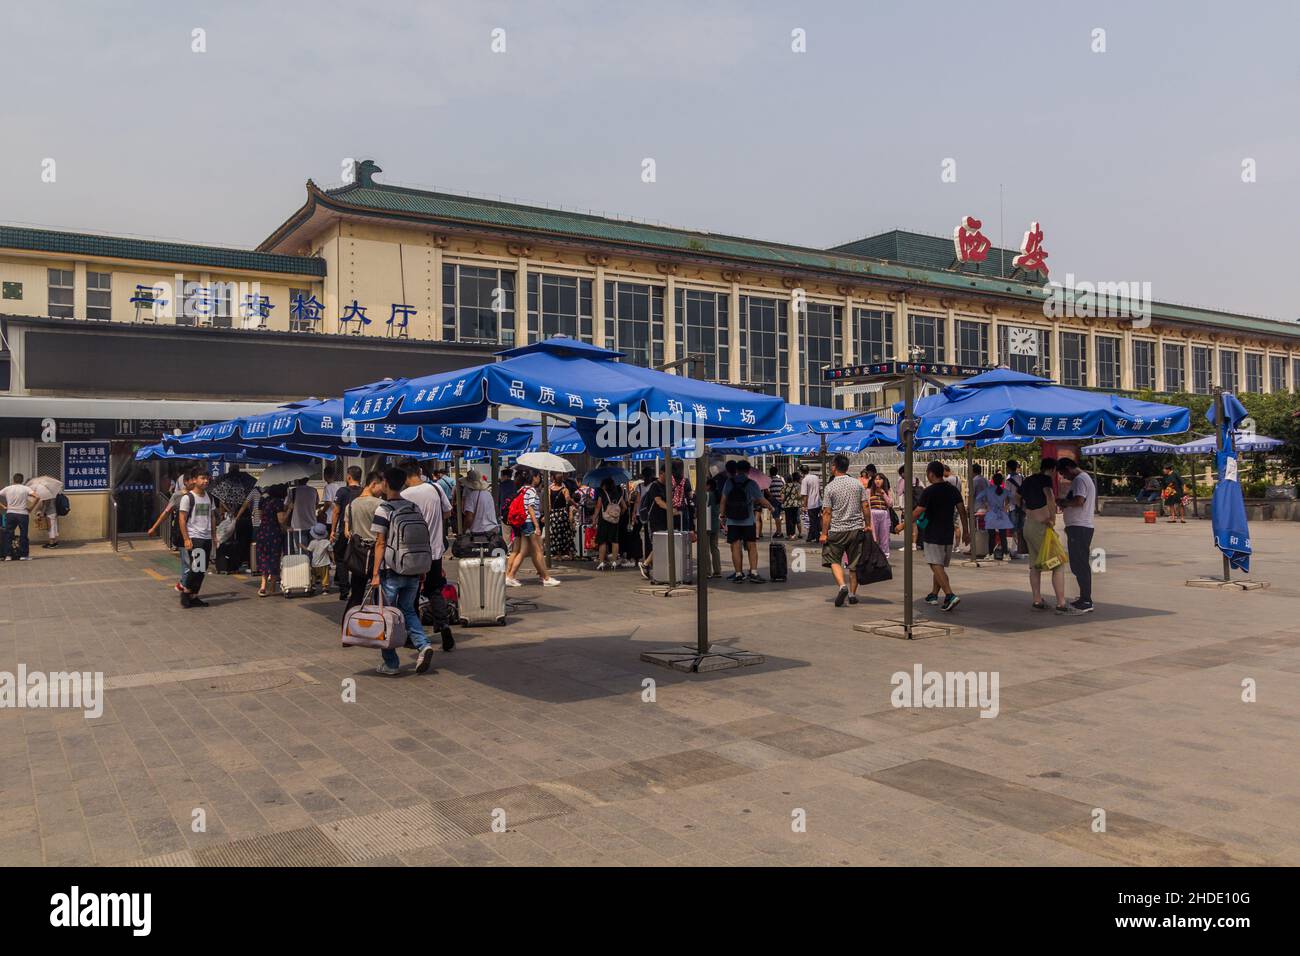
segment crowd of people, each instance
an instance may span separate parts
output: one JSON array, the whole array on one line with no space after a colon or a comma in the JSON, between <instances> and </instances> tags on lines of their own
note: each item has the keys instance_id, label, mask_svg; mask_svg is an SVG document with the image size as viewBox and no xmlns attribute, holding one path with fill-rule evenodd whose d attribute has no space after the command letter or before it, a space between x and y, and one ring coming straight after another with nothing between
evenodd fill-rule
<instances>
[{"instance_id":1,"label":"crowd of people","mask_svg":"<svg viewBox=\"0 0 1300 956\"><path fill-rule=\"evenodd\" d=\"M644 468L632 479L613 468L590 487L567 475L519 467L502 469L494 496L488 477L473 467L457 480L440 465L410 460L380 471L327 468L322 492L305 477L263 486L234 463L214 486L207 467L195 464L176 478L170 499L149 534L170 523L169 547L179 554L180 574L175 586L183 609L208 607L201 593L207 573L249 572L259 577L259 597L286 591L287 566L310 568L303 585L307 594L336 593L345 613L377 596L401 611L420 674L431 666L433 632L445 653L455 648L449 599L456 600L442 564L448 552L470 539L506 555L505 585L523 588L519 573L528 561L542 587L558 587L551 563L591 555L599 572L636 568L650 579L654 561L654 535L671 527L694 543L703 537L699 575L761 585L758 544L766 534L773 540L820 545L822 564L833 573L836 607L858 603L859 584L888 574L892 540L903 532L902 468L896 485L872 464L851 477L849 457L835 455L827 484L805 465L783 475L776 467L764 473L747 460L730 460L707 479L700 502L680 460ZM1014 460L987 479L978 464L972 469L970 490L994 559L1028 560L1032 608L1065 614L1092 611L1091 562L1096 489L1093 479L1070 458L1043 459L1037 473L1025 478ZM926 602L950 612L960 601L948 572L953 554L971 548L963 533L970 519L959 481L943 463L932 460L914 481L913 510L917 548L932 571ZM17 475L0 493L0 527L4 532L4 557L26 560L28 520L47 506ZM417 525L428 557L418 574L404 573L392 542ZM378 672L397 674L397 652L385 650ZM1077 580L1078 598L1066 602L1065 566ZM1048 573L1054 604L1043 599L1043 573ZM697 505L705 504L706 524L697 528ZM1064 519L1064 545L1056 535L1057 517ZM730 571L724 569L722 541L729 551ZM1182 493L1176 474L1169 483Z\"/></svg>"}]
</instances>

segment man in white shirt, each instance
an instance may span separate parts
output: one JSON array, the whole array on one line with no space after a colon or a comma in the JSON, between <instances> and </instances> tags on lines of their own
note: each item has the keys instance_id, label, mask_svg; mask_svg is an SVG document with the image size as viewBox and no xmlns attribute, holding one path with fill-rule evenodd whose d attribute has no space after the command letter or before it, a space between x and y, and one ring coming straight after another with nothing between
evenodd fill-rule
<instances>
[{"instance_id":1,"label":"man in white shirt","mask_svg":"<svg viewBox=\"0 0 1300 956\"><path fill-rule=\"evenodd\" d=\"M1071 458L1060 458L1057 462L1057 470L1070 484L1065 498L1058 502L1063 512L1070 568L1078 583L1080 595L1070 606L1075 613L1088 613L1094 610L1092 595L1091 547L1094 533L1096 493L1094 480Z\"/></svg>"},{"instance_id":2,"label":"man in white shirt","mask_svg":"<svg viewBox=\"0 0 1300 956\"><path fill-rule=\"evenodd\" d=\"M406 473L406 483L401 493L402 498L415 504L429 528L431 567L425 575L420 593L428 599L434 620L432 625L441 632L443 651L450 651L454 646L454 640L448 622L447 605L442 595L442 588L447 583L441 563L445 552L444 530L445 520L452 515L453 506L440 485L426 480L422 464L415 460L409 460L400 466Z\"/></svg>"},{"instance_id":3,"label":"man in white shirt","mask_svg":"<svg viewBox=\"0 0 1300 956\"><path fill-rule=\"evenodd\" d=\"M182 547L180 554L182 572L177 588L180 592L180 603L183 608L208 607L198 596L212 555L213 504L206 492L210 476L204 466L198 465L190 469L190 491L182 495L178 508Z\"/></svg>"},{"instance_id":4,"label":"man in white shirt","mask_svg":"<svg viewBox=\"0 0 1300 956\"><path fill-rule=\"evenodd\" d=\"M26 485L22 474L14 474L13 483L0 490L0 560L29 560L29 534L30 512L37 499L31 488Z\"/></svg>"},{"instance_id":5,"label":"man in white shirt","mask_svg":"<svg viewBox=\"0 0 1300 956\"><path fill-rule=\"evenodd\" d=\"M808 542L817 542L820 536L821 514L822 509L820 477L816 473L810 472L806 466L801 466L801 474L800 491L802 499L802 505L808 514L809 521Z\"/></svg>"}]
</instances>

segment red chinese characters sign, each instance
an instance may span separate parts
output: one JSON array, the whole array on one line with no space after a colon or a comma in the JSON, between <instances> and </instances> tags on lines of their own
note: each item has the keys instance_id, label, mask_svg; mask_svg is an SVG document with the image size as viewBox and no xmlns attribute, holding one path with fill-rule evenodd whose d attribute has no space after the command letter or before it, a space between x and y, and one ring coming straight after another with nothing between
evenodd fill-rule
<instances>
[{"instance_id":1,"label":"red chinese characters sign","mask_svg":"<svg viewBox=\"0 0 1300 956\"><path fill-rule=\"evenodd\" d=\"M1042 247L1044 234L1039 223L1035 221L1024 235L1020 249L1020 254L1013 258L1012 263L1014 267L1028 272L1033 271L1041 272L1044 277L1048 276L1049 271L1045 261L1049 255Z\"/></svg>"},{"instance_id":2,"label":"red chinese characters sign","mask_svg":"<svg viewBox=\"0 0 1300 956\"><path fill-rule=\"evenodd\" d=\"M988 239L980 232L982 221L966 215L954 230L954 245L957 262L985 262L991 245Z\"/></svg>"}]
</instances>

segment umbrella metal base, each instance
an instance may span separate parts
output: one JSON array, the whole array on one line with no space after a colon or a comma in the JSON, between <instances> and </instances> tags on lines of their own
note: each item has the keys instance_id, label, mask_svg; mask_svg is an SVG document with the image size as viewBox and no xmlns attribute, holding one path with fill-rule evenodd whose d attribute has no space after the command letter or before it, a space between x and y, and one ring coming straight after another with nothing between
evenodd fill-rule
<instances>
[{"instance_id":1,"label":"umbrella metal base","mask_svg":"<svg viewBox=\"0 0 1300 956\"><path fill-rule=\"evenodd\" d=\"M904 622L899 618L865 622L853 626L855 630L876 635L905 640L908 636ZM960 626L937 623L929 621L914 621L910 640L920 640L938 637L950 637L962 633L964 629Z\"/></svg>"},{"instance_id":2,"label":"umbrella metal base","mask_svg":"<svg viewBox=\"0 0 1300 956\"><path fill-rule=\"evenodd\" d=\"M1185 581L1187 587L1240 591L1261 590L1270 587L1269 582L1249 579L1240 579L1225 581L1220 578L1204 577Z\"/></svg>"},{"instance_id":3,"label":"umbrella metal base","mask_svg":"<svg viewBox=\"0 0 1300 956\"><path fill-rule=\"evenodd\" d=\"M681 584L674 586L664 584L655 586L644 586L636 589L637 593L665 597L674 597L695 594L695 587Z\"/></svg>"},{"instance_id":4,"label":"umbrella metal base","mask_svg":"<svg viewBox=\"0 0 1300 956\"><path fill-rule=\"evenodd\" d=\"M641 653L640 661L687 673L702 673L749 666L765 663L765 656L728 646L711 644L707 653L700 654L696 645L683 645Z\"/></svg>"}]
</instances>

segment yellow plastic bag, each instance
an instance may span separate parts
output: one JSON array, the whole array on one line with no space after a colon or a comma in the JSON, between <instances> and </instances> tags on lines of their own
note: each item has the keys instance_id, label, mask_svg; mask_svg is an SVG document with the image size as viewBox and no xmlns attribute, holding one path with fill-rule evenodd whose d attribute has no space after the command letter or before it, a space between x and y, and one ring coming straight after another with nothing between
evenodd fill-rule
<instances>
[{"instance_id":1,"label":"yellow plastic bag","mask_svg":"<svg viewBox=\"0 0 1300 956\"><path fill-rule=\"evenodd\" d=\"M1041 547L1034 567L1039 570L1050 571L1064 564L1069 558L1053 527L1049 526L1045 530Z\"/></svg>"}]
</instances>

